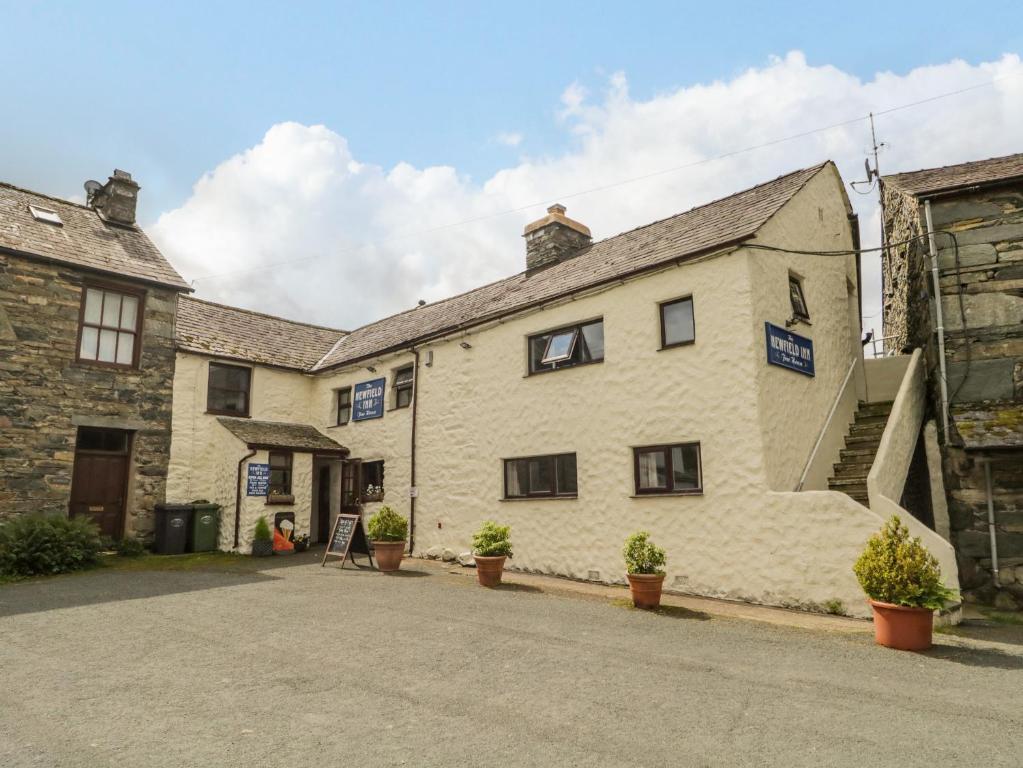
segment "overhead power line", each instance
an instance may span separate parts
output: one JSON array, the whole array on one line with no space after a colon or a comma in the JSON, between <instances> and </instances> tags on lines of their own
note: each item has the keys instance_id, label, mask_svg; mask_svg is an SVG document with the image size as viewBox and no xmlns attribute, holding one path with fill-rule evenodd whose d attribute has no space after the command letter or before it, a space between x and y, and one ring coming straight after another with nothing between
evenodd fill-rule
<instances>
[{"instance_id":1,"label":"overhead power line","mask_svg":"<svg viewBox=\"0 0 1023 768\"><path fill-rule=\"evenodd\" d=\"M510 215L557 202L572 199L723 160L869 120L871 114L867 114L712 156L698 160L661 169L644 174L577 191L561 194L542 200L471 218L393 235L385 239L326 254L311 255L262 265L255 267L205 275L193 279L192 283L243 274L253 273L304 262L315 261L328 255L332 257L351 255L371 246L377 246L412 237L417 237ZM997 83L1020 77L1023 73L1015 73L984 82L873 112L874 116L886 115L991 86Z\"/></svg>"}]
</instances>

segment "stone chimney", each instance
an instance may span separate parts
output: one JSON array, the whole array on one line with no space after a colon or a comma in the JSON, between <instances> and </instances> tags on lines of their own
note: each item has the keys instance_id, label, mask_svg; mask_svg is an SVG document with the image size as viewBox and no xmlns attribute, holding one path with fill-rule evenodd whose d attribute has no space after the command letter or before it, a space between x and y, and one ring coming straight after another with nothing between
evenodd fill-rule
<instances>
[{"instance_id":1,"label":"stone chimney","mask_svg":"<svg viewBox=\"0 0 1023 768\"><path fill-rule=\"evenodd\" d=\"M547 209L548 215L526 226L523 235L526 240L526 256L527 270L533 270L570 259L592 242L590 230L584 225L565 216L566 207L556 203Z\"/></svg>"},{"instance_id":2,"label":"stone chimney","mask_svg":"<svg viewBox=\"0 0 1023 768\"><path fill-rule=\"evenodd\" d=\"M99 214L104 221L122 225L130 226L135 224L136 216L136 208L139 186L131 177L129 173L115 169L113 175L109 177L108 182L91 195L89 203Z\"/></svg>"}]
</instances>

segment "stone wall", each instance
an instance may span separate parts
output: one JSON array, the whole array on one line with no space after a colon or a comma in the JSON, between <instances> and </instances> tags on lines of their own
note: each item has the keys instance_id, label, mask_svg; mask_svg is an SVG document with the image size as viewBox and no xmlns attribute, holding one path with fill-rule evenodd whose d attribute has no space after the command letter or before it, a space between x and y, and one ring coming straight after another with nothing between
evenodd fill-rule
<instances>
[{"instance_id":1,"label":"stone wall","mask_svg":"<svg viewBox=\"0 0 1023 768\"><path fill-rule=\"evenodd\" d=\"M931 204L939 266L940 296L944 322L949 400L960 406L983 403L985 411L1016 413L1023 398L1023 184L1018 183L933 198ZM948 495L951 539L956 551L965 598L1009 608L1023 607L1023 449L987 452L964 450L958 433L943 448L944 481ZM940 415L940 396L936 340L922 328L933 307L934 292L923 254L903 246L893 251L892 282L894 296L885 295L886 335L898 334L900 343L926 344L932 407ZM886 227L892 242L924 227L923 206L914 198L886 189ZM992 582L986 487L983 459L990 459L1002 584L997 587Z\"/></svg>"},{"instance_id":2,"label":"stone wall","mask_svg":"<svg viewBox=\"0 0 1023 768\"><path fill-rule=\"evenodd\" d=\"M173 290L149 287L146 292L140 370L124 370L75 362L84 273L70 267L0 254L0 436L0 516L37 512L68 514L77 425L88 425L135 430L125 531L145 535L152 531L153 505L163 501L169 451L174 361L173 330L177 299Z\"/></svg>"},{"instance_id":3,"label":"stone wall","mask_svg":"<svg viewBox=\"0 0 1023 768\"><path fill-rule=\"evenodd\" d=\"M883 334L887 339L886 352L897 354L910 353L914 348L925 346L932 328L927 302L914 301L911 297L919 297L928 293L926 262L927 240L919 237L925 230L919 216L916 199L886 186L882 192L885 214L885 234L887 243L900 243L882 254L883 316Z\"/></svg>"}]
</instances>

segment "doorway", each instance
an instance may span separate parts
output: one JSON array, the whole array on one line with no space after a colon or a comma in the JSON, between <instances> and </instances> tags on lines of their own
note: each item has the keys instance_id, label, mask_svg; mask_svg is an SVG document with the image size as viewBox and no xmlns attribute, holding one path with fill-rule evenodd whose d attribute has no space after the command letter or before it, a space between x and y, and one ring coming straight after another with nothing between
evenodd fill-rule
<instances>
[{"instance_id":1,"label":"doorway","mask_svg":"<svg viewBox=\"0 0 1023 768\"><path fill-rule=\"evenodd\" d=\"M361 514L361 459L349 459L342 462L341 479L341 514L357 515Z\"/></svg>"},{"instance_id":2,"label":"doorway","mask_svg":"<svg viewBox=\"0 0 1023 768\"><path fill-rule=\"evenodd\" d=\"M327 541L330 535L331 469L330 465L320 465L318 473L317 510L317 526L316 541L321 543Z\"/></svg>"},{"instance_id":3,"label":"doorway","mask_svg":"<svg viewBox=\"0 0 1023 768\"><path fill-rule=\"evenodd\" d=\"M76 441L69 512L71 517L86 517L97 523L102 535L117 539L123 538L131 439L131 433L123 430L88 427L79 427Z\"/></svg>"}]
</instances>

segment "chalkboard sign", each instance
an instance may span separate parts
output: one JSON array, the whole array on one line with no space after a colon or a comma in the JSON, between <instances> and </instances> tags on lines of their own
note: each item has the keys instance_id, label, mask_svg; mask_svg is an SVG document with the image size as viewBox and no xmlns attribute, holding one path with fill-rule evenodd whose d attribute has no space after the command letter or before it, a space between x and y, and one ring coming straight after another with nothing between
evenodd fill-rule
<instances>
[{"instance_id":1,"label":"chalkboard sign","mask_svg":"<svg viewBox=\"0 0 1023 768\"><path fill-rule=\"evenodd\" d=\"M352 515L340 514L337 519L331 532L321 566L325 565L327 558L333 556L342 558L342 569L350 555L359 554L364 554L369 561L370 567L374 567L369 547L368 539L363 528L361 515Z\"/></svg>"},{"instance_id":2,"label":"chalkboard sign","mask_svg":"<svg viewBox=\"0 0 1023 768\"><path fill-rule=\"evenodd\" d=\"M270 468L270 464L254 463L248 464L247 489L247 496L267 496L269 491Z\"/></svg>"}]
</instances>

